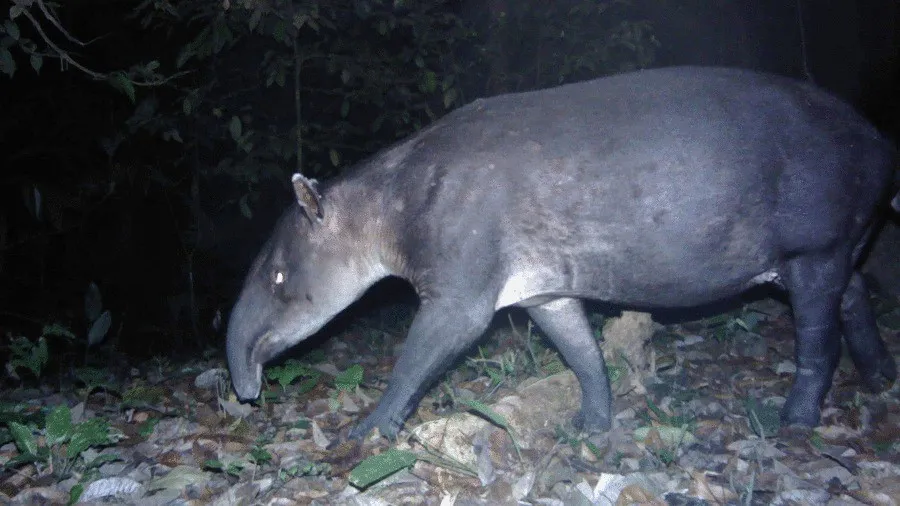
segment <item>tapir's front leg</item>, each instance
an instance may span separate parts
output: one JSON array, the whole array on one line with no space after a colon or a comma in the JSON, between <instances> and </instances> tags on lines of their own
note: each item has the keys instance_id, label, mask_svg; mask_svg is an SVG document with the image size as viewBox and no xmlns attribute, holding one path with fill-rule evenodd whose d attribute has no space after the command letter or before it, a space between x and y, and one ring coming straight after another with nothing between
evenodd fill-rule
<instances>
[{"instance_id":1,"label":"tapir's front leg","mask_svg":"<svg viewBox=\"0 0 900 506\"><path fill-rule=\"evenodd\" d=\"M423 301L414 319L399 358L394 368L387 388L374 411L349 433L350 438L358 439L364 437L373 429L377 427L382 435L392 439L396 436L405 421L434 382L448 367L484 333L494 313L491 302L457 298L440 298Z\"/></svg>"}]
</instances>

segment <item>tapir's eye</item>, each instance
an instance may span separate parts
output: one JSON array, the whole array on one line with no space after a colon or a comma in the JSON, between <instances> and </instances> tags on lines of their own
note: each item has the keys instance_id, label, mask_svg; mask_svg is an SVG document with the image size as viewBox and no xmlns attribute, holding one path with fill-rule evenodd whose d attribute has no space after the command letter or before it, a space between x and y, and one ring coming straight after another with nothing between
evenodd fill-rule
<instances>
[{"instance_id":1,"label":"tapir's eye","mask_svg":"<svg viewBox=\"0 0 900 506\"><path fill-rule=\"evenodd\" d=\"M275 296L286 302L287 298L285 291L285 286L286 276L285 272L280 270L273 273L272 282L272 290Z\"/></svg>"}]
</instances>

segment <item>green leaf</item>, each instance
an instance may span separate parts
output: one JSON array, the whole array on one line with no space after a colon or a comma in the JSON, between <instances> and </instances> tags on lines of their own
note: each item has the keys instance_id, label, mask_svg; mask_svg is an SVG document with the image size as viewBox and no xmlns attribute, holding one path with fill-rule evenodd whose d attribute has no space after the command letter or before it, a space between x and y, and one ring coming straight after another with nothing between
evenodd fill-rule
<instances>
[{"instance_id":1,"label":"green leaf","mask_svg":"<svg viewBox=\"0 0 900 506\"><path fill-rule=\"evenodd\" d=\"M50 445L57 445L66 441L72 435L72 428L71 411L68 406L63 405L55 408L47 415L46 422L46 430L45 434Z\"/></svg>"},{"instance_id":2,"label":"green leaf","mask_svg":"<svg viewBox=\"0 0 900 506\"><path fill-rule=\"evenodd\" d=\"M4 28L7 34L14 40L18 41L20 37L20 32L17 24L10 19L6 19L4 23Z\"/></svg>"},{"instance_id":3,"label":"green leaf","mask_svg":"<svg viewBox=\"0 0 900 506\"><path fill-rule=\"evenodd\" d=\"M38 376L40 372L47 363L49 357L47 343L46 339L43 336L38 339L38 344L37 348L35 352L35 361L34 365L37 365Z\"/></svg>"},{"instance_id":4,"label":"green leaf","mask_svg":"<svg viewBox=\"0 0 900 506\"><path fill-rule=\"evenodd\" d=\"M781 425L779 409L770 404L763 404L759 402L754 398L748 397L745 401L745 409L747 410L749 422L752 430L761 437L771 437L778 433Z\"/></svg>"},{"instance_id":5,"label":"green leaf","mask_svg":"<svg viewBox=\"0 0 900 506\"><path fill-rule=\"evenodd\" d=\"M176 59L176 68L181 68L186 63L188 59L195 54L194 47L188 46L181 51Z\"/></svg>"},{"instance_id":6,"label":"green leaf","mask_svg":"<svg viewBox=\"0 0 900 506\"><path fill-rule=\"evenodd\" d=\"M11 78L14 74L16 69L16 65L14 60L11 54L8 49L4 47L0 47L0 72L7 74Z\"/></svg>"},{"instance_id":7,"label":"green leaf","mask_svg":"<svg viewBox=\"0 0 900 506\"><path fill-rule=\"evenodd\" d=\"M109 75L108 81L113 88L123 93L130 99L132 103L135 103L135 91L133 83L125 73L121 72L115 72Z\"/></svg>"},{"instance_id":8,"label":"green leaf","mask_svg":"<svg viewBox=\"0 0 900 506\"><path fill-rule=\"evenodd\" d=\"M353 365L335 377L335 386L340 390L353 390L362 382L364 371L362 367L358 364Z\"/></svg>"},{"instance_id":9,"label":"green leaf","mask_svg":"<svg viewBox=\"0 0 900 506\"><path fill-rule=\"evenodd\" d=\"M39 338L37 342L33 343L23 336L19 336L12 339L9 345L14 357L9 362L14 369L24 367L30 370L36 377L40 377L43 368L46 364L48 359L48 353L46 340L43 336Z\"/></svg>"},{"instance_id":10,"label":"green leaf","mask_svg":"<svg viewBox=\"0 0 900 506\"><path fill-rule=\"evenodd\" d=\"M86 291L84 297L84 308L87 321L92 322L98 318L103 308L102 295L98 286L93 282L91 282Z\"/></svg>"},{"instance_id":11,"label":"green leaf","mask_svg":"<svg viewBox=\"0 0 900 506\"><path fill-rule=\"evenodd\" d=\"M146 70L151 72L157 70L160 66L160 62L156 60L152 60L154 61L149 62L145 67Z\"/></svg>"},{"instance_id":12,"label":"green leaf","mask_svg":"<svg viewBox=\"0 0 900 506\"><path fill-rule=\"evenodd\" d=\"M223 471L225 466L222 462L217 459L208 459L204 461L202 468L214 471Z\"/></svg>"},{"instance_id":13,"label":"green leaf","mask_svg":"<svg viewBox=\"0 0 900 506\"><path fill-rule=\"evenodd\" d=\"M173 128L163 133L163 139L167 141L172 140L179 143L183 144L183 139L182 139L178 130Z\"/></svg>"},{"instance_id":14,"label":"green leaf","mask_svg":"<svg viewBox=\"0 0 900 506\"><path fill-rule=\"evenodd\" d=\"M413 465L417 459L416 455L411 452L391 449L383 453L367 458L352 470L349 476L350 483L359 488L365 488L372 484L377 482L398 471Z\"/></svg>"},{"instance_id":15,"label":"green leaf","mask_svg":"<svg viewBox=\"0 0 900 506\"><path fill-rule=\"evenodd\" d=\"M250 32L255 31L261 19L262 15L263 9L258 8L253 10L248 25Z\"/></svg>"},{"instance_id":16,"label":"green leaf","mask_svg":"<svg viewBox=\"0 0 900 506\"><path fill-rule=\"evenodd\" d=\"M289 359L283 365L269 368L266 372L266 376L270 379L277 381L283 390L296 379L300 377L311 377L317 380L320 374L306 365L294 359Z\"/></svg>"},{"instance_id":17,"label":"green leaf","mask_svg":"<svg viewBox=\"0 0 900 506\"><path fill-rule=\"evenodd\" d=\"M287 27L285 22L280 20L275 23L272 34L274 39L280 42L284 42L288 41L287 32Z\"/></svg>"},{"instance_id":18,"label":"green leaf","mask_svg":"<svg viewBox=\"0 0 900 506\"><path fill-rule=\"evenodd\" d=\"M38 448L37 441L29 427L19 423L10 421L8 425L10 432L19 451L27 456L38 456Z\"/></svg>"},{"instance_id":19,"label":"green leaf","mask_svg":"<svg viewBox=\"0 0 900 506\"><path fill-rule=\"evenodd\" d=\"M372 133L376 133L380 130L383 125L386 118L384 114L382 113L373 121L371 129Z\"/></svg>"},{"instance_id":20,"label":"green leaf","mask_svg":"<svg viewBox=\"0 0 900 506\"><path fill-rule=\"evenodd\" d=\"M340 163L340 156L338 152L334 149L333 148L329 150L329 154L330 160L333 166L337 167Z\"/></svg>"},{"instance_id":21,"label":"green leaf","mask_svg":"<svg viewBox=\"0 0 900 506\"><path fill-rule=\"evenodd\" d=\"M247 219L252 219L253 214L248 202L249 194L243 194L239 200L239 206L242 216Z\"/></svg>"},{"instance_id":22,"label":"green leaf","mask_svg":"<svg viewBox=\"0 0 900 506\"><path fill-rule=\"evenodd\" d=\"M108 444L110 442L109 431L107 422L101 419L95 418L79 424L74 427L68 448L68 458L74 458L90 447Z\"/></svg>"},{"instance_id":23,"label":"green leaf","mask_svg":"<svg viewBox=\"0 0 900 506\"><path fill-rule=\"evenodd\" d=\"M111 315L109 310L102 313L92 324L88 333L88 346L94 346L100 343L105 337L108 332L111 325Z\"/></svg>"},{"instance_id":24,"label":"green leaf","mask_svg":"<svg viewBox=\"0 0 900 506\"><path fill-rule=\"evenodd\" d=\"M445 91L443 98L443 104L446 109L449 109L457 99L458 93L454 87Z\"/></svg>"},{"instance_id":25,"label":"green leaf","mask_svg":"<svg viewBox=\"0 0 900 506\"><path fill-rule=\"evenodd\" d=\"M85 367L83 368L79 368L74 371L74 375L77 380L84 383L89 393L98 387L104 385L107 381L107 373L103 370L91 367Z\"/></svg>"},{"instance_id":26,"label":"green leaf","mask_svg":"<svg viewBox=\"0 0 900 506\"><path fill-rule=\"evenodd\" d=\"M35 72L39 74L42 67L43 60L43 56L39 54L32 54L30 57L30 61L31 65Z\"/></svg>"},{"instance_id":27,"label":"green leaf","mask_svg":"<svg viewBox=\"0 0 900 506\"><path fill-rule=\"evenodd\" d=\"M272 454L263 448L255 447L249 452L249 456L252 462L258 465L266 463L272 461Z\"/></svg>"},{"instance_id":28,"label":"green leaf","mask_svg":"<svg viewBox=\"0 0 900 506\"><path fill-rule=\"evenodd\" d=\"M76 339L76 335L70 330L64 326L57 323L44 326L42 330L42 336L63 337L68 338L73 340Z\"/></svg>"},{"instance_id":29,"label":"green leaf","mask_svg":"<svg viewBox=\"0 0 900 506\"><path fill-rule=\"evenodd\" d=\"M235 115L232 118L229 125L229 131L231 136L234 141L239 141L241 137L242 131L242 123L239 117Z\"/></svg>"},{"instance_id":30,"label":"green leaf","mask_svg":"<svg viewBox=\"0 0 900 506\"><path fill-rule=\"evenodd\" d=\"M345 99L342 104L340 113L342 118L346 118L348 116L350 107L350 103L349 101Z\"/></svg>"},{"instance_id":31,"label":"green leaf","mask_svg":"<svg viewBox=\"0 0 900 506\"><path fill-rule=\"evenodd\" d=\"M83 493L84 489L84 483L76 483L70 490L69 495L69 499L67 503L69 505L76 504Z\"/></svg>"},{"instance_id":32,"label":"green leaf","mask_svg":"<svg viewBox=\"0 0 900 506\"><path fill-rule=\"evenodd\" d=\"M649 435L651 429L655 429L659 435L662 442L666 445L672 447L676 447L695 444L697 441L696 437L685 427L675 427L666 425L651 427L642 427L635 429L633 435L636 441L640 441L646 439Z\"/></svg>"},{"instance_id":33,"label":"green leaf","mask_svg":"<svg viewBox=\"0 0 900 506\"><path fill-rule=\"evenodd\" d=\"M107 463L117 461L122 459L118 454L112 454L108 453L106 454L100 454L88 462L85 462L86 467L92 469L97 468Z\"/></svg>"},{"instance_id":34,"label":"green leaf","mask_svg":"<svg viewBox=\"0 0 900 506\"><path fill-rule=\"evenodd\" d=\"M427 93L433 93L437 88L437 76L435 72L431 71L425 71L420 82L420 88L422 92Z\"/></svg>"},{"instance_id":35,"label":"green leaf","mask_svg":"<svg viewBox=\"0 0 900 506\"><path fill-rule=\"evenodd\" d=\"M153 432L153 431L160 420L157 418L150 418L139 426L138 432L142 437L149 438Z\"/></svg>"},{"instance_id":36,"label":"green leaf","mask_svg":"<svg viewBox=\"0 0 900 506\"><path fill-rule=\"evenodd\" d=\"M475 411L496 425L504 429L508 429L508 423L504 416L501 415L483 403L475 400L460 399L459 403Z\"/></svg>"},{"instance_id":37,"label":"green leaf","mask_svg":"<svg viewBox=\"0 0 900 506\"><path fill-rule=\"evenodd\" d=\"M304 380L297 386L297 390L299 394L304 394L312 390L318 384L320 377L316 376Z\"/></svg>"}]
</instances>

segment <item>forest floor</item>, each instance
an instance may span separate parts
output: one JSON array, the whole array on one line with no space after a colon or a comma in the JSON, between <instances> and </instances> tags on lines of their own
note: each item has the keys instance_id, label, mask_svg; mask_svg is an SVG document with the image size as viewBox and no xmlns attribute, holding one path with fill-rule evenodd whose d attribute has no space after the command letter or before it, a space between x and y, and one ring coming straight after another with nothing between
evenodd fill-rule
<instances>
[{"instance_id":1,"label":"forest floor","mask_svg":"<svg viewBox=\"0 0 900 506\"><path fill-rule=\"evenodd\" d=\"M421 403L396 442L372 435L359 445L344 441L347 431L373 409L386 383L413 310L405 306L390 306L360 317L302 348L294 357L268 367L264 399L251 406L235 402L221 350L181 364L162 358L137 367L108 365L110 370L74 371L69 379L36 388L16 388L0 392L0 503L19 504L217 504L375 504L492 505L735 504L900 505L900 385L877 395L862 391L854 367L845 353L823 408L821 425L810 432L779 427L778 412L793 378L793 326L787 306L764 299L715 318L653 326L644 367L609 357L614 396L614 426L608 433L586 437L572 428L570 421L580 402L579 386L553 349L521 314L500 314L482 344L446 375ZM882 335L895 359L900 358L900 306L882 300L877 304ZM599 336L602 317L593 318Z\"/></svg>"}]
</instances>

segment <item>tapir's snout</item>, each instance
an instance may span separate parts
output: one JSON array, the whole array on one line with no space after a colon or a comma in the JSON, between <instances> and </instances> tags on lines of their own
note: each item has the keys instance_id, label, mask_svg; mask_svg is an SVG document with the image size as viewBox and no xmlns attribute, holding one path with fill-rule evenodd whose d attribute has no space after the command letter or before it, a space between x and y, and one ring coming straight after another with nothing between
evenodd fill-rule
<instances>
[{"instance_id":1,"label":"tapir's snout","mask_svg":"<svg viewBox=\"0 0 900 506\"><path fill-rule=\"evenodd\" d=\"M237 396L242 401L248 401L256 399L260 395L261 387L261 377L262 365L258 363L251 363L249 360L249 354L243 350L239 350L232 352L229 339L228 360L229 368L233 386Z\"/></svg>"},{"instance_id":2,"label":"tapir's snout","mask_svg":"<svg viewBox=\"0 0 900 506\"><path fill-rule=\"evenodd\" d=\"M229 368L233 386L237 396L240 400L245 401L256 399L260 394L262 382L262 364L256 352L258 345L266 330L265 318L269 314L263 311L254 310L252 292L243 294L234 307L228 324L226 349Z\"/></svg>"}]
</instances>

